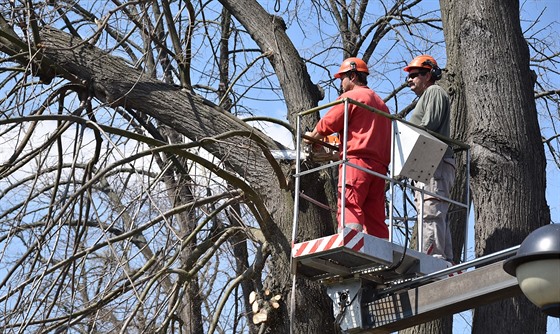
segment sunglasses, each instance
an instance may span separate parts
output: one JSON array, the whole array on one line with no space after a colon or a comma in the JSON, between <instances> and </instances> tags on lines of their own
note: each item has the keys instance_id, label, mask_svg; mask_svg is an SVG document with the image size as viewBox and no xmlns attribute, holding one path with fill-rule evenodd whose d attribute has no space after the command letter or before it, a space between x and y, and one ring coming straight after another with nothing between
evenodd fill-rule
<instances>
[{"instance_id":1,"label":"sunglasses","mask_svg":"<svg viewBox=\"0 0 560 334\"><path fill-rule=\"evenodd\" d=\"M413 73L408 74L407 79L410 78L408 79L413 79L419 76L423 76L429 72L423 71L423 72L419 72Z\"/></svg>"}]
</instances>

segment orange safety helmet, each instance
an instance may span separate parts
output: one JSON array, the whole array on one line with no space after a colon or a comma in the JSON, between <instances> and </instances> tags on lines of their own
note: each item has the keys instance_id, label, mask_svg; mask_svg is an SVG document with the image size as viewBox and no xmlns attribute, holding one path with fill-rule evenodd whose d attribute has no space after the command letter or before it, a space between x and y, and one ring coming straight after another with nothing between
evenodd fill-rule
<instances>
[{"instance_id":1,"label":"orange safety helmet","mask_svg":"<svg viewBox=\"0 0 560 334\"><path fill-rule=\"evenodd\" d=\"M409 66L404 67L404 71L409 72L413 68L423 68L431 70L437 68L439 68L436 61L432 56L428 55L421 55L416 57L407 65Z\"/></svg>"},{"instance_id":2,"label":"orange safety helmet","mask_svg":"<svg viewBox=\"0 0 560 334\"><path fill-rule=\"evenodd\" d=\"M367 65L362 59L354 57L351 57L344 60L341 65L338 72L333 76L336 78L340 78L342 74L351 71L363 72L364 73L369 74L369 71Z\"/></svg>"}]
</instances>

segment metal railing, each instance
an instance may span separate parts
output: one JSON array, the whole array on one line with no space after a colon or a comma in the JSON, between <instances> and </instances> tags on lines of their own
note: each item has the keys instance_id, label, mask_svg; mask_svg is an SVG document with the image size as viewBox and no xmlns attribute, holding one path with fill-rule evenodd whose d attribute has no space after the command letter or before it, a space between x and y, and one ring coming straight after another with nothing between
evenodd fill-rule
<instances>
[{"instance_id":1,"label":"metal railing","mask_svg":"<svg viewBox=\"0 0 560 334\"><path fill-rule=\"evenodd\" d=\"M465 237L463 251L463 262L466 261L468 235L469 203L469 168L465 168L465 179L466 203L453 200L414 186L401 180L394 178L395 172L395 139L397 135L395 122L401 122L409 126L425 131L450 146L456 151L466 151L466 166L470 165L470 147L464 143L446 137L418 126L392 115L357 101L348 98L344 98L333 102L304 111L298 114L296 123L296 163L294 176L295 180L295 194L292 239L292 245L295 241L297 232L300 196L300 177L309 174L314 173L327 168L331 168L342 165L341 172L339 176L341 184L346 184L346 168L349 166L383 179L389 183L389 207L388 214L385 219L388 223L389 233L389 241L394 242L393 232L395 225L394 221L415 220L404 217L395 216L395 186L399 185L404 193L408 189L420 193L420 203L416 221L416 226L422 226L424 196L427 195L457 206L464 209L466 214ZM356 165L349 162L347 155L348 121L348 107L350 103L388 118L392 120L391 161L389 168L389 175L384 175ZM344 104L344 125L341 142L342 146L342 156L340 160L328 162L305 171L301 171L302 159L301 155L302 149L302 140L301 117L332 107L338 104ZM343 227L345 226L346 187L342 187L340 197L341 204L340 221ZM422 228L418 228L418 250L422 252ZM406 230L405 239L410 231Z\"/></svg>"}]
</instances>

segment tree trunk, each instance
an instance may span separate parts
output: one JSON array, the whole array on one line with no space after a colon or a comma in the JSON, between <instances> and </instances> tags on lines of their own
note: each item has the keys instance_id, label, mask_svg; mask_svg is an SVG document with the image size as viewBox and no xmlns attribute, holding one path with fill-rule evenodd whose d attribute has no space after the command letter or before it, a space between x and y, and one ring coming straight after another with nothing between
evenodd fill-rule
<instances>
[{"instance_id":1,"label":"tree trunk","mask_svg":"<svg viewBox=\"0 0 560 334\"><path fill-rule=\"evenodd\" d=\"M288 121L295 128L297 114L313 107L323 98L322 93L317 86L312 83L301 56L286 34L286 25L281 17L268 14L256 1L246 0L219 0L247 30L263 52L269 52L268 57L280 83L288 112ZM315 282L311 282L301 278L297 280L296 303L293 322L289 321L289 309L284 307L278 321L272 326L273 332L288 333L291 325L294 333L331 333L334 329L331 302L322 286ZM296 241L308 240L334 233L334 226L331 213L303 201L300 205L300 212L297 237ZM323 203L336 204L336 193L328 191L330 185L328 178L320 178L318 173L301 178L301 188L309 196ZM281 203L292 203L288 205L274 205L275 219L284 239L289 240L292 230L293 205L293 193L289 192L278 193L276 189L268 190L279 197ZM291 281L290 268L291 252L286 252L283 256L274 258L272 266L273 271L268 278L267 285L287 290ZM318 113L310 117L302 118L302 129L314 127L318 119ZM325 318L325 314L331 315Z\"/></svg>"},{"instance_id":2,"label":"tree trunk","mask_svg":"<svg viewBox=\"0 0 560 334\"><path fill-rule=\"evenodd\" d=\"M455 122L453 135L459 139L463 132L472 150L471 175L471 187L475 210L475 247L477 256L489 254L521 243L525 236L535 229L550 222L550 215L545 196L545 164L544 151L540 136L529 65L529 52L520 27L518 2L494 0L452 1L441 0L441 5L444 31L447 48L449 76L453 78ZM475 309L472 332L479 333L501 332L506 327L513 333L544 333L546 329L546 317L527 301L524 296Z\"/></svg>"},{"instance_id":3,"label":"tree trunk","mask_svg":"<svg viewBox=\"0 0 560 334\"><path fill-rule=\"evenodd\" d=\"M467 142L466 133L466 112L465 100L459 92L464 85L460 82L461 77L456 75L457 70L455 65L448 62L445 70L445 74L439 85L445 88L449 95L451 103L451 138L459 141L463 143ZM465 245L466 230L468 222L467 208L461 207L451 204L448 214L448 218L451 230L453 253L453 261L458 264L462 261L462 256ZM456 177L451 194L451 198L456 201L462 203L471 203L467 199L467 166L468 152L464 148L458 147L454 147L454 151L456 162ZM457 51L450 48L447 49L448 59L451 52ZM468 195L472 198L470 193Z\"/></svg>"}]
</instances>

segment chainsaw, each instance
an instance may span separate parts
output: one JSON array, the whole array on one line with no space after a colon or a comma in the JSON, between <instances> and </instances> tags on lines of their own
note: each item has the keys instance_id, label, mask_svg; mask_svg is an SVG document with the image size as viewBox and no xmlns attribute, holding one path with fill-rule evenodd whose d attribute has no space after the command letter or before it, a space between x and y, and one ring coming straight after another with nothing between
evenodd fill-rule
<instances>
[{"instance_id":1,"label":"chainsaw","mask_svg":"<svg viewBox=\"0 0 560 334\"><path fill-rule=\"evenodd\" d=\"M334 161L339 160L339 146L340 142L338 136L333 135L327 136L321 140L310 137L303 134L302 138L307 139L313 143L309 144L303 144L299 153L297 150L271 150L271 153L274 158L278 160L296 160L298 152L300 155L300 159L305 161L322 162Z\"/></svg>"}]
</instances>

